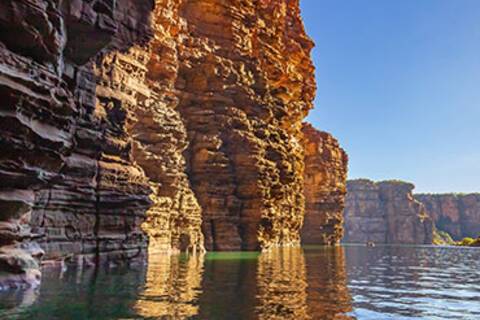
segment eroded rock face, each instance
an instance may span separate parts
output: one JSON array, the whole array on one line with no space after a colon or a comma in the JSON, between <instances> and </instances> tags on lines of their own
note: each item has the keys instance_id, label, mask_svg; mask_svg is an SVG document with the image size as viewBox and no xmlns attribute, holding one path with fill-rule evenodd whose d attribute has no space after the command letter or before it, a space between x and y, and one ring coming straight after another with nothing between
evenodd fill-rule
<instances>
[{"instance_id":1,"label":"eroded rock face","mask_svg":"<svg viewBox=\"0 0 480 320\"><path fill-rule=\"evenodd\" d=\"M206 249L223 250L255 249L290 244L298 244L304 209L303 180L303 151L301 143L301 121L311 107L315 89L310 52L313 44L306 35L300 18L298 0L270 1L213 0L209 1L182 1L178 13L186 24L185 34L177 49L180 68L176 88L179 92L180 103L178 109L185 122L188 133L189 146L186 151L190 181L203 211L203 230Z\"/></svg>"},{"instance_id":2,"label":"eroded rock face","mask_svg":"<svg viewBox=\"0 0 480 320\"><path fill-rule=\"evenodd\" d=\"M2 183L0 190L1 207L10 207L11 213L2 212L2 219L9 223L10 231L15 234L15 244L24 252L12 251L25 262L31 252L24 247L33 247L32 238L37 238L48 258L64 258L68 255L81 255L92 262L102 257L115 260L142 255L146 244L146 239L139 227L151 202L148 197L151 191L145 174L132 157L131 138L127 126L142 91L135 81L143 81L141 73L127 78L121 76L129 71L128 58L122 59L123 55L138 57L132 48L141 45L151 37L149 16L154 4L149 0L132 2L124 0L71 1L21 0L17 1L3 1L0 5L0 95L3 102L0 108L1 140L0 172ZM38 268L38 261L21 264L13 273L28 273L29 269ZM141 64L142 59L131 59L137 64ZM25 233L30 224L33 233ZM2 251L8 250L8 246L2 246ZM37 252L30 257L40 256Z\"/></svg>"},{"instance_id":3,"label":"eroded rock face","mask_svg":"<svg viewBox=\"0 0 480 320\"><path fill-rule=\"evenodd\" d=\"M312 125L305 123L302 129L304 135L303 142L305 153L305 171L304 175L305 195L305 218L303 227L301 233L303 243L310 244L323 244L330 245L339 243L343 235L343 212L345 205L346 185L347 175L348 157L346 153L339 145L337 140L328 133L319 131L312 127Z\"/></svg>"},{"instance_id":4,"label":"eroded rock face","mask_svg":"<svg viewBox=\"0 0 480 320\"><path fill-rule=\"evenodd\" d=\"M453 239L458 241L466 237L477 238L480 234L480 194L418 194L414 197L424 204L429 215L433 220L438 229L449 233Z\"/></svg>"},{"instance_id":5,"label":"eroded rock face","mask_svg":"<svg viewBox=\"0 0 480 320\"><path fill-rule=\"evenodd\" d=\"M361 179L348 181L347 186L346 208L344 212L345 224L345 242L362 243L370 242L381 243L427 244L432 244L434 226L423 205L414 199L412 192L414 185L406 182L394 181L375 182Z\"/></svg>"},{"instance_id":6,"label":"eroded rock face","mask_svg":"<svg viewBox=\"0 0 480 320\"><path fill-rule=\"evenodd\" d=\"M0 176L2 183L0 190L1 223L0 232L2 269L13 275L1 282L11 286L21 285L33 269L38 271L38 259L42 254L32 241L35 237L45 251L47 259L63 259L76 255L86 262L123 261L143 256L148 241L141 225L147 216L156 216L156 211L169 210L166 223L159 226L164 249L191 249L203 246L200 231L200 211L187 182L182 152L186 146L186 133L174 105L166 103L168 94L148 71L150 60L162 51L152 44L152 36L159 25L152 22L153 0L131 1L62 1L39 0L23 1L3 1L0 5L0 96L3 102L0 108L1 134ZM165 88L173 88L176 79L163 79ZM157 13L164 9L160 2Z\"/></svg>"},{"instance_id":7,"label":"eroded rock face","mask_svg":"<svg viewBox=\"0 0 480 320\"><path fill-rule=\"evenodd\" d=\"M0 180L0 218L1 260L13 272L24 275L37 269L42 252L33 244L35 239L44 250L47 259L64 260L73 256L86 263L123 261L144 256L148 235L154 251L203 251L203 242L210 249L224 250L265 248L298 243L304 208L303 181L303 157L301 122L312 105L315 88L310 52L313 44L305 34L296 0L267 1L90 0L5 0L0 3Z\"/></svg>"}]
</instances>

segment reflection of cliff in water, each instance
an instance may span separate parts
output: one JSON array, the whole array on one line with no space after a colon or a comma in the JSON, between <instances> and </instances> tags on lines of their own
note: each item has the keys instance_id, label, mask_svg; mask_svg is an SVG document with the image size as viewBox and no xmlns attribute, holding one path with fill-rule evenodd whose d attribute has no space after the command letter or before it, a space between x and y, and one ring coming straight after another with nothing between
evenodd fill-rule
<instances>
[{"instance_id":1,"label":"reflection of cliff in water","mask_svg":"<svg viewBox=\"0 0 480 320\"><path fill-rule=\"evenodd\" d=\"M267 252L214 252L199 256L150 254L148 266L126 266L110 269L98 268L70 269L66 272L44 272L45 279L38 291L29 291L23 296L7 296L0 292L0 318L17 316L23 319L229 319L324 319L328 320L351 319L346 314L352 310L352 300L347 287L347 276L344 249L340 247L290 248L275 248ZM361 257L353 253L348 256L350 262L355 264ZM362 289L356 288L353 283L357 295ZM378 257L369 255L374 262ZM356 270L350 270L354 275Z\"/></svg>"},{"instance_id":2,"label":"reflection of cliff in water","mask_svg":"<svg viewBox=\"0 0 480 320\"><path fill-rule=\"evenodd\" d=\"M352 311L352 299L347 284L348 279L347 275L345 253L343 247L320 247L310 251L307 246L305 253L307 269L308 297L307 295L308 312L313 319L335 320L340 319L355 319L345 314Z\"/></svg>"},{"instance_id":3,"label":"reflection of cliff in water","mask_svg":"<svg viewBox=\"0 0 480 320\"><path fill-rule=\"evenodd\" d=\"M0 291L0 310L2 311L0 317L4 317L8 319L13 318L24 309L28 308L34 304L38 297L39 293L38 288L29 288L24 290L10 290Z\"/></svg>"},{"instance_id":4,"label":"reflection of cliff in water","mask_svg":"<svg viewBox=\"0 0 480 320\"><path fill-rule=\"evenodd\" d=\"M256 310L259 319L311 319L307 311L307 288L305 259L302 248L287 248L274 249L261 254L258 260L257 271L257 282L258 290L257 295L258 303Z\"/></svg>"},{"instance_id":5,"label":"reflection of cliff in water","mask_svg":"<svg viewBox=\"0 0 480 320\"><path fill-rule=\"evenodd\" d=\"M199 308L196 302L201 291L202 276L204 271L204 255L192 256L175 256L156 254L150 254L144 291L140 295L135 307L137 314L143 317L150 318L169 317L175 319L181 319L194 316L198 314Z\"/></svg>"},{"instance_id":6,"label":"reflection of cliff in water","mask_svg":"<svg viewBox=\"0 0 480 320\"><path fill-rule=\"evenodd\" d=\"M256 303L255 299L256 283L256 270L258 253L254 252L214 252L206 254L204 279L201 287L203 292L198 303L201 305L199 319L254 319L254 310Z\"/></svg>"},{"instance_id":7,"label":"reflection of cliff in water","mask_svg":"<svg viewBox=\"0 0 480 320\"><path fill-rule=\"evenodd\" d=\"M281 248L263 253L259 256L257 267L257 300L256 313L259 319L354 319L345 315L352 310L352 299L347 286L347 276L344 249L340 247L320 247L313 250L298 248Z\"/></svg>"}]
</instances>

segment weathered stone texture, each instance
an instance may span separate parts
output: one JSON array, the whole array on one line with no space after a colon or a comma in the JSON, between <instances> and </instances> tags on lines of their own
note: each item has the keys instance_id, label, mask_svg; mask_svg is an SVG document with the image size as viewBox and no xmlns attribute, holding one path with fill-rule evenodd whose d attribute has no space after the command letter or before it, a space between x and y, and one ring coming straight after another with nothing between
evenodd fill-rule
<instances>
[{"instance_id":1,"label":"weathered stone texture","mask_svg":"<svg viewBox=\"0 0 480 320\"><path fill-rule=\"evenodd\" d=\"M387 181L375 183L369 180L354 180L347 183L347 191L346 206L344 214L345 222L345 242L362 243L370 242L383 243L426 244L432 244L434 227L432 220L427 214L424 206L413 198L412 192L414 185L409 183L397 181Z\"/></svg>"},{"instance_id":2,"label":"weathered stone texture","mask_svg":"<svg viewBox=\"0 0 480 320\"><path fill-rule=\"evenodd\" d=\"M313 44L306 35L300 18L298 0L263 1L91 0L5 0L0 3L0 180L0 219L1 259L19 274L37 269L42 252L31 241L36 238L49 259L62 260L74 256L87 263L103 261L115 262L143 256L149 235L152 250L171 251L202 251L204 242L209 249L223 250L264 248L298 243L304 208L303 181L303 157L301 122L311 107L315 89L312 64L309 55Z\"/></svg>"},{"instance_id":3,"label":"weathered stone texture","mask_svg":"<svg viewBox=\"0 0 480 320\"><path fill-rule=\"evenodd\" d=\"M302 224L304 207L303 184L303 152L301 144L301 121L311 107L315 89L312 64L309 55L313 44L305 34L299 14L298 1L265 1L214 0L210 1L183 1L179 9L179 15L186 23L186 36L182 38L178 48L180 67L176 88L179 92L180 103L178 109L185 121L189 138L189 145L186 151L189 177L203 212L203 229L207 249L226 250L252 249L299 243L299 230Z\"/></svg>"},{"instance_id":4,"label":"weathered stone texture","mask_svg":"<svg viewBox=\"0 0 480 320\"><path fill-rule=\"evenodd\" d=\"M416 199L424 204L429 215L433 220L438 229L449 233L453 239L458 241L466 237L476 238L480 236L480 194L475 193L473 194L419 194L415 195Z\"/></svg>"},{"instance_id":5,"label":"weathered stone texture","mask_svg":"<svg viewBox=\"0 0 480 320\"><path fill-rule=\"evenodd\" d=\"M187 181L182 153L186 146L186 132L170 96L176 79L162 77L162 84L148 70L151 58L163 53L157 42L152 42L153 32L162 25L152 23L153 0L131 1L64 1L60 8L57 1L43 0L3 1L0 6L0 96L3 102L0 107L1 135L0 176L2 183L0 189L1 219L0 237L9 237L9 241L2 241L2 259L9 266L1 268L23 276L31 269L38 269L38 261L30 257L42 256L30 239L37 238L48 259L63 259L77 255L87 262L120 261L143 256L147 238L141 228L147 214L150 220L162 215L162 223L155 225L161 249L203 249L200 228L200 210ZM156 21L161 21L159 15L169 15L158 2ZM28 224L32 227L33 234L29 232Z\"/></svg>"},{"instance_id":6,"label":"weathered stone texture","mask_svg":"<svg viewBox=\"0 0 480 320\"><path fill-rule=\"evenodd\" d=\"M338 141L329 134L325 132L318 131L308 123L304 123L302 130L304 135L303 142L305 153L305 169L304 178L305 200L305 218L303 227L301 232L302 242L308 244L325 244L330 245L339 243L343 235L343 212L345 205L346 185L347 175L348 157L346 153L339 145Z\"/></svg>"}]
</instances>

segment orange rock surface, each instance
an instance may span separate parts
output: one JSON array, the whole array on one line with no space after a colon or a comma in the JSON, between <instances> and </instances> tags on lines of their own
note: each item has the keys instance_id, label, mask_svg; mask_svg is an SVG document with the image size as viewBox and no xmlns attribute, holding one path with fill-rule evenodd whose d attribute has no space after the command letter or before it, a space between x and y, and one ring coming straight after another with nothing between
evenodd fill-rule
<instances>
[{"instance_id":1,"label":"orange rock surface","mask_svg":"<svg viewBox=\"0 0 480 320\"><path fill-rule=\"evenodd\" d=\"M305 219L301 234L303 243L310 244L338 244L343 236L343 212L345 205L346 186L348 159L346 152L340 147L336 139L327 133L316 130L312 125L305 123L302 130L304 135L303 142L305 153L305 170L304 177L306 209L305 210Z\"/></svg>"},{"instance_id":2,"label":"orange rock surface","mask_svg":"<svg viewBox=\"0 0 480 320\"><path fill-rule=\"evenodd\" d=\"M0 164L0 205L6 213L0 217L0 258L25 267L14 269L24 278L14 277L8 285L37 282L37 272L43 252L34 244L38 242L49 260L74 260L89 264L104 262L114 264L145 256L147 243L153 251L187 251L255 249L298 244L304 211L302 121L311 107L315 92L314 69L309 55L314 43L306 36L300 16L298 0L262 1L221 0L189 1L165 0L116 0L66 1L61 5L55 0L5 0L0 3L0 28L0 49L1 145Z\"/></svg>"},{"instance_id":3,"label":"orange rock surface","mask_svg":"<svg viewBox=\"0 0 480 320\"><path fill-rule=\"evenodd\" d=\"M304 209L303 182L303 152L301 144L301 122L311 107L315 89L310 51L313 45L306 35L300 18L298 1L233 1L213 0L209 1L182 1L178 13L185 25L177 50L180 67L176 87L180 101L178 109L185 122L190 143L185 153L188 164L188 173L194 191L202 208L203 228L206 248L210 250L226 250L255 249L290 244L298 244Z\"/></svg>"}]
</instances>

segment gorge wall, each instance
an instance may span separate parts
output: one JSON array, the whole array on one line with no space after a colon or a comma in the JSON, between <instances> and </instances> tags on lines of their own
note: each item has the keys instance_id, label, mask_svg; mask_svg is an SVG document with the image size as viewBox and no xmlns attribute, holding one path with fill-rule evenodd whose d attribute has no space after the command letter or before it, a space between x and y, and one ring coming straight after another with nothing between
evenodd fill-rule
<instances>
[{"instance_id":1,"label":"gorge wall","mask_svg":"<svg viewBox=\"0 0 480 320\"><path fill-rule=\"evenodd\" d=\"M305 200L303 188L304 160L301 123L311 106L315 91L314 74L310 54L313 44L306 35L300 17L298 0L210 0L206 1L152 0L5 0L0 3L0 178L0 269L7 271L0 281L2 285L13 286L39 281L39 259L60 260L75 258L78 262L92 264L100 262L116 263L144 257L148 239L152 250L171 251L233 250L265 248L299 243Z\"/></svg>"},{"instance_id":2,"label":"gorge wall","mask_svg":"<svg viewBox=\"0 0 480 320\"><path fill-rule=\"evenodd\" d=\"M434 227L432 219L428 216L423 204L414 199L412 192L414 188L413 184L397 181L374 182L369 180L360 179L347 182L347 189L346 206L344 214L345 222L345 242L360 243L373 242L377 243L416 244L432 244Z\"/></svg>"},{"instance_id":3,"label":"gorge wall","mask_svg":"<svg viewBox=\"0 0 480 320\"><path fill-rule=\"evenodd\" d=\"M476 238L480 236L480 194L416 194L415 198L424 204L428 214L433 220L436 226L439 230L447 232L455 240L459 241L466 237Z\"/></svg>"},{"instance_id":4,"label":"gorge wall","mask_svg":"<svg viewBox=\"0 0 480 320\"><path fill-rule=\"evenodd\" d=\"M305 221L301 232L302 242L308 244L325 244L330 245L339 243L342 238L344 233L343 228L343 212L345 204L348 158L347 154L339 145L338 141L329 134L325 132L318 131L309 124L305 123L302 130L304 135L303 142L305 153L305 166L304 183L306 203L305 206Z\"/></svg>"},{"instance_id":5,"label":"gorge wall","mask_svg":"<svg viewBox=\"0 0 480 320\"><path fill-rule=\"evenodd\" d=\"M188 164L188 175L203 212L203 230L206 249L223 250L252 249L299 243L299 232L303 219L304 206L303 183L303 151L301 143L301 122L311 107L315 91L313 67L309 54L313 44L305 34L300 17L298 0L226 1L212 0L208 1L183 1L179 8L179 15L184 18L187 35L177 49L180 67L176 86L180 100L178 109L184 120L188 134L189 145L185 153Z\"/></svg>"},{"instance_id":6,"label":"gorge wall","mask_svg":"<svg viewBox=\"0 0 480 320\"><path fill-rule=\"evenodd\" d=\"M22 0L18 1L2 1L0 9L0 95L2 102L0 113L1 126L0 191L2 214L0 266L15 276L2 283L8 285L32 281L24 278L32 270L37 270L41 251L32 240L36 239L45 252L47 259L63 259L69 256L77 256L89 263L104 261L119 261L142 256L147 243L146 238L140 227L152 202L149 198L155 179L150 180L136 160L133 145L135 131L133 127L153 91L148 88L145 66L149 58L145 45L152 36L151 13L154 3L149 0L133 1L119 0L77 1Z\"/></svg>"}]
</instances>

